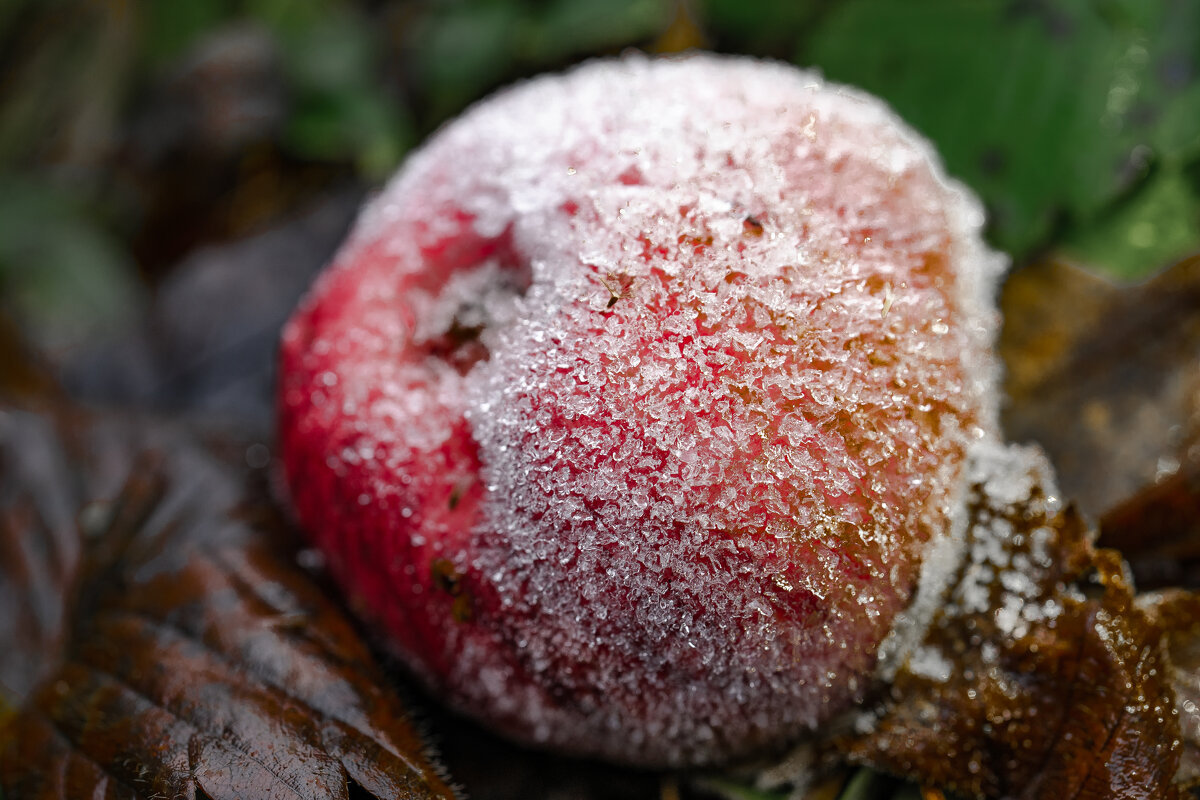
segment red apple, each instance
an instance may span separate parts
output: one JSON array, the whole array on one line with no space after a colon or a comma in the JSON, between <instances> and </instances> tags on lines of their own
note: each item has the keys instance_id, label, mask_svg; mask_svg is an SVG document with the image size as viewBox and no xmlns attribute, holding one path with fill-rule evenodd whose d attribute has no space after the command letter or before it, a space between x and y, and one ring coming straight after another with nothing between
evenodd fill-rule
<instances>
[{"instance_id":1,"label":"red apple","mask_svg":"<svg viewBox=\"0 0 1200 800\"><path fill-rule=\"evenodd\" d=\"M871 677L879 644L913 593L925 547L954 517L966 443L994 430L989 345L994 319L989 293L1001 263L980 244L978 205L943 175L930 149L876 100L785 66L710 56L668 61L628 57L529 82L481 103L433 137L365 211L353 235L285 329L282 354L281 435L286 472L296 510L356 609L381 629L414 672L456 707L521 740L648 766L725 761L794 738L855 703Z\"/></svg>"}]
</instances>

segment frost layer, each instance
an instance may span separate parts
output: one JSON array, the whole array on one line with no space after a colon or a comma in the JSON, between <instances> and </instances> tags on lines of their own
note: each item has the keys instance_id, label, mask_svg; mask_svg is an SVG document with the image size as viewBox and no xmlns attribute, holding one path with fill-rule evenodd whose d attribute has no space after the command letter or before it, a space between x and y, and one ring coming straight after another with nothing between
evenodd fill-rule
<instances>
[{"instance_id":1,"label":"frost layer","mask_svg":"<svg viewBox=\"0 0 1200 800\"><path fill-rule=\"evenodd\" d=\"M990 291L1001 262L979 244L979 207L942 175L931 150L876 100L785 66L696 55L676 62L630 57L527 83L480 104L434 137L366 209L352 237L285 330L282 359L282 444L295 506L358 610L383 625L411 668L457 707L523 740L636 763L678 765L726 760L799 735L855 702L875 664L877 647L914 589L924 544L950 527L968 441L993 434Z\"/></svg>"}]
</instances>

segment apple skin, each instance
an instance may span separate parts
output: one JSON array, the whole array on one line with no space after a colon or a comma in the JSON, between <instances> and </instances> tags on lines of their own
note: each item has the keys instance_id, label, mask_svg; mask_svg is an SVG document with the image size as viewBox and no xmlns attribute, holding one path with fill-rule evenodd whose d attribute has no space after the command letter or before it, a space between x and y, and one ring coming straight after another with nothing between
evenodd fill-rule
<instances>
[{"instance_id":1,"label":"apple skin","mask_svg":"<svg viewBox=\"0 0 1200 800\"><path fill-rule=\"evenodd\" d=\"M452 706L523 742L645 766L711 765L782 746L851 707L870 686L879 645L914 592L924 547L954 522L966 443L995 433L992 288L1003 262L980 243L978 205L943 174L930 148L875 99L782 65L701 55L659 62L635 55L528 82L482 102L433 137L365 209L352 235L283 332L279 401L282 456L292 504L356 612L376 628L414 673Z\"/></svg>"}]
</instances>

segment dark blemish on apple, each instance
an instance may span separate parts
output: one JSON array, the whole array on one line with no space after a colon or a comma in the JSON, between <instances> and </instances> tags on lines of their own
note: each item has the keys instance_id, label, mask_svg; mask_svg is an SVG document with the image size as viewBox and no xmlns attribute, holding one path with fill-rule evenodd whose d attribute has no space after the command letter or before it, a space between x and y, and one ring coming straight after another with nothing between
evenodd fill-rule
<instances>
[{"instance_id":1,"label":"dark blemish on apple","mask_svg":"<svg viewBox=\"0 0 1200 800\"><path fill-rule=\"evenodd\" d=\"M432 561L430 566L433 583L436 588L454 597L451 607L451 615L456 622L467 622L474 618L474 603L473 596L466 589L463 583L463 576L447 558L437 558Z\"/></svg>"},{"instance_id":2,"label":"dark blemish on apple","mask_svg":"<svg viewBox=\"0 0 1200 800\"><path fill-rule=\"evenodd\" d=\"M456 569L450 560L443 558L437 558L432 561L430 566L433 583L436 588L452 595L458 595L461 590L461 581L462 575Z\"/></svg>"}]
</instances>

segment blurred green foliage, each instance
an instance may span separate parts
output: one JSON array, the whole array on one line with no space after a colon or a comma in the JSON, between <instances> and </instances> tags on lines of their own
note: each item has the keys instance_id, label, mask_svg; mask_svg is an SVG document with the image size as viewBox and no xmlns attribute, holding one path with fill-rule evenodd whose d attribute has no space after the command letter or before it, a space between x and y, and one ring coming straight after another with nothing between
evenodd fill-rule
<instances>
[{"instance_id":1,"label":"blurred green foliage","mask_svg":"<svg viewBox=\"0 0 1200 800\"><path fill-rule=\"evenodd\" d=\"M119 323L121 316L143 304L143 288L134 280L127 254L118 241L93 221L69 193L42 182L0 175L0 262L6 298L22 310L22 320L35 340L50 349L69 347Z\"/></svg>"},{"instance_id":2,"label":"blurred green foliage","mask_svg":"<svg viewBox=\"0 0 1200 800\"><path fill-rule=\"evenodd\" d=\"M993 240L1019 258L1068 231L1081 238L1083 230L1106 225L1117 204L1136 201L1141 191L1162 191L1151 177L1151 168L1194 156L1200 137L1200 98L1195 91L1194 74L1200 53L1200 4L1135 0L1060 0L1040 3L1005 0L930 0L900 4L885 0L847 0L826 18L807 55L833 79L854 84L887 98L906 119L933 139L951 172L971 185L988 204ZM1163 264L1146 261L1145 256L1168 257L1185 253L1188 244L1173 237L1150 251L1137 236L1107 236L1109 247L1083 249L1096 265L1122 275L1135 275ZM1182 200L1196 189L1174 181L1172 202L1155 202L1156 211L1181 218L1162 221L1163 232L1195 227L1195 205Z\"/></svg>"},{"instance_id":3,"label":"blurred green foliage","mask_svg":"<svg viewBox=\"0 0 1200 800\"><path fill-rule=\"evenodd\" d=\"M421 17L412 33L409 55L433 119L443 120L490 90L517 77L568 64L574 59L618 51L624 47L648 43L671 23L673 6L668 0L553 0L537 3L502 0L482 0L478 2L448 2L432 4L430 13Z\"/></svg>"},{"instance_id":4,"label":"blurred green foliage","mask_svg":"<svg viewBox=\"0 0 1200 800\"><path fill-rule=\"evenodd\" d=\"M1200 3L1188 0L490 0L42 0L0 2L0 176L15 220L0 230L0 286L20 316L27 314L31 270L64 270L62 279L44 285L83 286L81 274L156 276L193 246L261 229L341 180L378 184L419 140L476 99L513 80L632 47L661 52L696 46L794 61L878 94L935 143L950 172L977 191L988 206L990 238L1019 262L1045 252L1063 253L1113 277L1140 279L1200 246Z\"/></svg>"}]
</instances>

